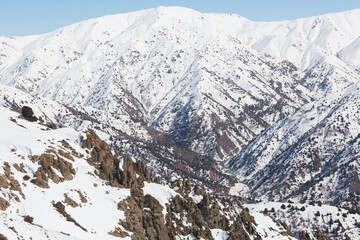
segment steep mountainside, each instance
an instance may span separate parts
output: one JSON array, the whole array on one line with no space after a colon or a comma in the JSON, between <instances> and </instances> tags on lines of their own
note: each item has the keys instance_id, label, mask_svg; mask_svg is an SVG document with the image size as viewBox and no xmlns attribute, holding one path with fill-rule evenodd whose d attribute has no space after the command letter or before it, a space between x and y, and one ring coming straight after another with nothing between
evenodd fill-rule
<instances>
[{"instance_id":1,"label":"steep mountainside","mask_svg":"<svg viewBox=\"0 0 360 240\"><path fill-rule=\"evenodd\" d=\"M310 87L315 98L344 89L350 83L356 83L359 79L359 73L354 71L353 67L357 68L360 63L360 61L356 54L360 49L359 43L360 29L357 24L360 22L360 9L349 11L329 14L290 21L276 22L253 22L246 24L239 35L239 40L255 49L292 62L307 74L302 80L306 86ZM349 67L341 61L338 61L338 57L346 63L350 65Z\"/></svg>"},{"instance_id":2,"label":"steep mountainside","mask_svg":"<svg viewBox=\"0 0 360 240\"><path fill-rule=\"evenodd\" d=\"M243 29L240 35L241 41L260 51L265 52L277 57L288 60L301 67L301 69L306 70L319 60L319 58L325 55L334 55L357 39L360 34L360 30L357 25L360 21L360 9L350 11L328 14L306 18L298 19L292 21L272 22L252 22L243 25Z\"/></svg>"},{"instance_id":3,"label":"steep mountainside","mask_svg":"<svg viewBox=\"0 0 360 240\"><path fill-rule=\"evenodd\" d=\"M352 66L357 70L360 71L360 37L358 37L358 38L343 49L339 52L337 54L338 57L345 62Z\"/></svg>"},{"instance_id":4,"label":"steep mountainside","mask_svg":"<svg viewBox=\"0 0 360 240\"><path fill-rule=\"evenodd\" d=\"M20 51L18 60L4 67L0 74L1 82L33 94L56 100L66 105L84 107L90 112L95 110L97 119L130 135L137 135L138 131L132 129L134 123L145 123L156 129L170 134L176 142L194 151L212 158L220 160L232 155L238 151L261 130L298 108L309 99L307 90L301 85L302 72L289 62L273 58L242 45L232 30L224 28L217 15L202 14L189 9L175 8L160 8L134 13L110 16L81 22L38 37L29 43L27 38L11 39L11 41L26 42ZM4 48L5 56L10 55L9 50Z\"/></svg>"},{"instance_id":5,"label":"steep mountainside","mask_svg":"<svg viewBox=\"0 0 360 240\"><path fill-rule=\"evenodd\" d=\"M330 114L332 109L340 109L338 115L346 114L347 101L336 101L334 96L342 96L346 88L360 80L358 56L360 28L360 10L325 15L292 21L274 22L253 22L237 15L215 14L203 14L190 9L174 7L160 8L87 20L39 36L11 37L0 36L0 93L5 105L18 110L27 102L45 120L61 126L69 126L81 129L89 127L105 132L113 149L130 154L147 164L153 177L159 177L164 181L169 181L172 175L188 177L208 190L223 196L236 181L234 174L228 171L225 163L245 147L243 151L232 160L230 165L235 172L244 165L254 165L246 169L246 175L239 169L240 177L255 176L249 183L254 197L263 180L268 177L269 187L274 188L278 181L270 182L275 176L272 171L279 171L284 167L266 170L259 163L276 161L267 155L269 150L253 155L258 140L273 144L284 142L284 146L299 146L298 151L280 155L281 161L294 168L293 161L308 164L307 151L301 140L304 129L312 129L311 121L327 121L326 117L315 118L316 112ZM313 142L311 146L321 146L321 167L328 163L332 166L337 166L338 154L346 154L345 144L349 153L356 150L354 134L358 133L356 129L347 134L338 134L336 139L344 142L335 149ZM296 170L296 181L291 197L287 191L277 195L279 199L302 199L309 198L308 180L314 178L313 174L326 174L318 170ZM346 177L340 196L327 192L322 198L333 204L346 202L347 206L357 199L350 187L352 182L358 183L356 178ZM312 119L302 127L295 124L296 131L286 137L295 141L288 141L281 134L276 141L271 137L289 118L296 122ZM330 103L327 107L313 110L311 116L307 114L306 106L320 106L324 99ZM354 127L357 123L357 112L352 112L348 123ZM322 143L331 145L332 134L323 136ZM244 152L248 152L253 157L245 164ZM356 170L345 167L346 171L355 176ZM289 174L285 173L279 181L283 183ZM353 165L354 160L347 159L344 164ZM249 189L244 185L238 184L236 188ZM293 192L299 186L304 186L300 192ZM283 189L285 185L279 184L279 189ZM263 198L276 198L270 195ZM247 145L257 136L256 140Z\"/></svg>"},{"instance_id":6,"label":"steep mountainside","mask_svg":"<svg viewBox=\"0 0 360 240\"><path fill-rule=\"evenodd\" d=\"M172 177L179 176L186 176L194 182L209 191L215 191L221 195L225 195L228 189L223 186L229 186L235 182L234 174L223 169L221 172L215 161L188 150L185 148L177 145L170 135L163 133L142 125L138 124L132 129L137 135L129 135L112 127L96 118L98 111L89 113L85 108L79 107L74 108L42 97L34 96L12 87L5 86L0 84L0 94L3 98L0 102L1 105L6 106L20 113L23 106L26 105L31 106L37 117L40 118L50 126L70 126L80 130L90 127L100 130L103 129L114 134L111 136L108 134L102 133L103 138L115 149L123 153L130 153L137 158L142 160L148 167L152 176L160 179L164 182L168 182ZM140 136L147 136L145 139ZM129 128L131 123L126 126Z\"/></svg>"},{"instance_id":7,"label":"steep mountainside","mask_svg":"<svg viewBox=\"0 0 360 240\"><path fill-rule=\"evenodd\" d=\"M359 146L360 126L360 84L353 84L343 91L305 105L299 110L260 134L234 158L229 163L229 167L236 171L251 187L251 193L255 198L278 200L282 201L289 200L305 202L312 201L344 206L359 213L360 189L360 182L359 178L360 168L359 156L360 152Z\"/></svg>"},{"instance_id":8,"label":"steep mountainside","mask_svg":"<svg viewBox=\"0 0 360 240\"><path fill-rule=\"evenodd\" d=\"M98 137L94 131L89 129L79 132L71 128L50 129L39 122L29 122L17 113L0 106L0 123L2 127L0 138L0 193L0 239L160 239L270 239L269 235L281 239L293 239L292 233L265 215L252 217L245 208L238 204L232 204L212 198L199 188L190 184L188 180L179 178L173 181L171 186L162 185L151 179L147 170L142 162L133 160L127 154L123 157L112 151L106 143Z\"/></svg>"}]
</instances>

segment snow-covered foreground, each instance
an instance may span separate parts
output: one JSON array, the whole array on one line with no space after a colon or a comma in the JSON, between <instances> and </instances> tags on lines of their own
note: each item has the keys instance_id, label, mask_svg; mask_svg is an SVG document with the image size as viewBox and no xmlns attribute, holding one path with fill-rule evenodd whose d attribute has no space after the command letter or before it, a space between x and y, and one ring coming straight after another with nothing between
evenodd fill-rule
<instances>
[{"instance_id":1,"label":"snow-covered foreground","mask_svg":"<svg viewBox=\"0 0 360 240\"><path fill-rule=\"evenodd\" d=\"M112 231L119 220L124 218L124 214L117 209L117 202L128 197L130 193L129 189L113 188L105 185L103 181L94 176L94 167L90 166L84 159L88 154L80 146L81 133L71 129L41 130L47 127L31 123L23 119L18 118L19 114L0 107L0 120L1 132L0 137L1 167L6 165L10 166L11 176L19 183L22 193L2 188L0 193L4 199L9 199L10 207L5 211L0 211L0 232L10 239L15 239L21 236L26 239L80 239L117 239L107 234ZM29 157L44 154L48 149L65 150L61 143L65 139L74 149L78 153L86 156L81 158L73 157L72 165L76 172L73 180L56 183L49 181L49 189L41 188L31 183L25 176L33 176L39 166L38 163L30 161ZM80 205L75 208L67 207L66 211L74 218L79 225L86 229L85 231L68 221L54 208L53 203L65 201L65 194ZM33 217L33 223L24 222L25 216ZM15 165L22 166L23 172L15 169ZM5 174L4 168L0 168L1 174ZM9 120L13 118L15 122ZM61 176L60 172L56 173ZM71 237L67 235L71 233Z\"/></svg>"},{"instance_id":2,"label":"snow-covered foreground","mask_svg":"<svg viewBox=\"0 0 360 240\"><path fill-rule=\"evenodd\" d=\"M149 181L144 182L142 186L127 188L112 181L103 179L104 167L97 167L104 162L92 162L92 158L103 155L99 149L107 149L102 141L99 148L96 144L89 150L86 145L93 144L88 130L79 131L68 128L50 129L44 124L27 121L18 113L0 106L0 124L1 128L0 141L0 233L8 239L131 239L132 235L138 233L128 230L140 222L133 222L133 217L149 215L156 225L156 219L173 219L172 224L181 226L181 232L177 233L176 239L209 239L224 240L235 234L240 234L250 235L259 234L265 239L275 239L268 236L275 236L279 239L287 239L280 234L285 230L268 217L255 215L257 233L247 228L254 224L242 208L232 208L226 203L211 198L198 188L189 186L189 182L181 179L175 181L172 187ZM119 168L125 179L130 179L131 185L135 186L141 182L131 182L141 177L139 172L130 170L139 165L136 161L128 162L125 157L119 164ZM212 226L208 232L199 233L197 220L193 220L193 214L200 214L200 210L204 216L203 221L209 221L205 226ZM236 222L242 224L235 228L231 226ZM125 184L128 182L117 179L119 183ZM229 223L219 225L216 221ZM95 148L99 155L93 155ZM165 236L170 233L163 229ZM137 205L136 201L144 202Z\"/></svg>"}]
</instances>

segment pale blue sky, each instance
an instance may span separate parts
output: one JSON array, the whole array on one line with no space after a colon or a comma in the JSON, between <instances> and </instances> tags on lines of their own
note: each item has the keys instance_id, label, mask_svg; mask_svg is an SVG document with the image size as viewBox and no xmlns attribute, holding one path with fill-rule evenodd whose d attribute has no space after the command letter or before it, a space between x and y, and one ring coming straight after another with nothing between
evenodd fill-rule
<instances>
[{"instance_id":1,"label":"pale blue sky","mask_svg":"<svg viewBox=\"0 0 360 240\"><path fill-rule=\"evenodd\" d=\"M38 34L51 31L63 26L68 25L83 20L102 16L110 14L115 14L151 8L159 6L181 6L191 8L202 12L235 13L254 21L271 21L288 20L334 12L344 11L352 9L360 8L360 0L216 0L218 1L210 0L0 0L0 34L8 36Z\"/></svg>"}]
</instances>

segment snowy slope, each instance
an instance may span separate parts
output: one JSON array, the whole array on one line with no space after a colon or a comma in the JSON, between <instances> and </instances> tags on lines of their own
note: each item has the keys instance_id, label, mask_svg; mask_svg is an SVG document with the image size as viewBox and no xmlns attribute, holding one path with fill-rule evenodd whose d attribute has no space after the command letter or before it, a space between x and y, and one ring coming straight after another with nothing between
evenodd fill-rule
<instances>
[{"instance_id":1,"label":"snowy slope","mask_svg":"<svg viewBox=\"0 0 360 240\"><path fill-rule=\"evenodd\" d=\"M323 233L326 233L332 239L357 239L360 234L360 230L358 224L360 221L360 215L352 213L345 209L332 206L313 204L314 205L274 202L262 202L255 204L245 204L245 207L249 208L250 212L254 217L268 215L279 221L284 223L295 232L308 231L310 226L311 231L309 235L316 239L320 239L316 234L319 230Z\"/></svg>"},{"instance_id":2,"label":"snowy slope","mask_svg":"<svg viewBox=\"0 0 360 240\"><path fill-rule=\"evenodd\" d=\"M83 21L40 36L13 38L3 37L3 46L0 51L5 58L0 77L2 83L72 106L90 107L100 111L101 121L107 121L117 129L125 122L144 122L161 131L171 134L176 141L192 150L216 159L229 158L262 130L293 111L307 101L309 94L301 84L314 91L313 97L335 92L360 79L357 72L334 55L356 39L360 32L354 25L359 22L359 10L282 22L253 22L236 15L216 14L203 14L190 9L173 7L159 8ZM254 51L250 48L270 54L278 59ZM120 129L128 134L134 134L129 128ZM214 126L221 130L213 131ZM283 62L281 58L291 62Z\"/></svg>"},{"instance_id":3,"label":"snowy slope","mask_svg":"<svg viewBox=\"0 0 360 240\"><path fill-rule=\"evenodd\" d=\"M354 67L356 70L360 71L360 37L359 37L347 46L337 53L337 56L343 61Z\"/></svg>"},{"instance_id":4,"label":"snowy slope","mask_svg":"<svg viewBox=\"0 0 360 240\"><path fill-rule=\"evenodd\" d=\"M304 70L309 68L317 61L318 57L328 55L334 55L349 44L359 37L360 31L358 25L360 21L360 9L356 9L350 11L328 14L306 18L298 19L292 21L272 22L253 22L244 26L245 29L241 32L243 42L252 46L256 49L287 60L299 65Z\"/></svg>"},{"instance_id":5,"label":"snowy slope","mask_svg":"<svg viewBox=\"0 0 360 240\"><path fill-rule=\"evenodd\" d=\"M131 192L127 189L113 189L104 186L100 189L95 188L94 184L103 185L102 181L87 173L95 170L84 159L76 158L72 161L68 158L76 172L72 181L66 181L58 184L49 181L50 189L43 189L25 180L25 176L32 177L38 167L38 163L30 161L31 156L40 155L51 149L62 149L66 151L59 141L65 140L72 146L77 153L86 155L85 151L79 145L81 133L71 129L63 129L48 131L41 131L42 127L18 118L18 114L1 107L1 122L2 130L0 138L1 159L1 179L10 182L11 188L2 187L1 191L3 199L9 199L10 206L5 211L1 211L1 232L11 240L21 236L27 239L34 238L42 239L48 237L52 239L95 239L100 238L115 239L107 234L120 218L124 217L122 213L118 211L116 201L126 198ZM86 231L67 221L54 209L52 202L63 201L65 193L79 203L80 207L72 209L67 209L71 215ZM35 219L32 224L25 221L22 216L31 216ZM80 193L88 199L80 201ZM20 166L23 170L16 170L15 166ZM57 172L58 176L62 176L61 172ZM72 237L66 237L70 232ZM12 226L16 231L11 231ZM109 194L104 193L109 190Z\"/></svg>"},{"instance_id":6,"label":"snowy slope","mask_svg":"<svg viewBox=\"0 0 360 240\"><path fill-rule=\"evenodd\" d=\"M19 114L1 106L0 111L0 123L2 127L0 138L0 215L0 237L10 239L132 239L132 235L138 239L172 239L171 237L178 239L215 239L224 240L238 236L255 237L259 233L249 230L256 224L239 204L233 205L210 197L202 189L192 186L186 179L178 179L172 183L171 187L152 182L142 165L128 157L123 157L116 167L117 157L109 156L109 148L88 129L81 132L68 128L63 128L47 131L43 125L25 120ZM115 162L106 164L115 164L113 169L114 178L106 179L107 166L103 165L109 159ZM271 228L265 224L263 228L272 235L281 236L283 228ZM268 216L261 219L275 226L275 222Z\"/></svg>"},{"instance_id":7,"label":"snowy slope","mask_svg":"<svg viewBox=\"0 0 360 240\"><path fill-rule=\"evenodd\" d=\"M325 15L292 21L274 22L253 22L237 15L207 14L184 8L172 7L154 9L87 20L42 35L25 37L1 37L0 58L0 79L3 98L7 105L21 107L28 97L32 98L32 107L43 116L60 125L84 128L90 126L101 130L113 136L112 145L123 153L130 153L147 163L153 175L170 179L172 174L185 175L200 182L206 182L213 190L222 191L234 182L234 177L224 168L224 162L235 155L262 131L294 112L307 102L335 94L360 80L356 62L349 49L357 49L359 33L359 10ZM214 182L222 185L214 187Z\"/></svg>"},{"instance_id":8,"label":"snowy slope","mask_svg":"<svg viewBox=\"0 0 360 240\"><path fill-rule=\"evenodd\" d=\"M360 130L360 117L359 113L360 99L360 84L353 84L345 90L305 105L293 114L275 124L259 135L235 157L229 163L229 167L235 171L250 185L251 193L255 198L279 200L291 199L295 201L319 201L330 204L346 206L354 210L359 211L357 202L359 201L359 170L360 166L358 160L359 150L358 146Z\"/></svg>"},{"instance_id":9,"label":"snowy slope","mask_svg":"<svg viewBox=\"0 0 360 240\"><path fill-rule=\"evenodd\" d=\"M109 16L85 21L36 37L30 42L22 38L11 39L21 46L16 62L10 60L0 73L1 82L33 94L51 99L73 107L93 108L97 119L130 135L137 134L130 130L132 126L124 126L124 122L135 123L146 123L158 130L171 134L175 141L192 150L216 159L223 159L234 154L260 131L307 102L309 94L299 81L303 75L293 64L255 51L239 42L237 25L224 27L234 17L225 15L226 21L222 21L220 15L204 14L189 9L179 8L158 8L133 13ZM249 21L237 16L236 21L245 22ZM6 54L9 50L5 48L0 50Z\"/></svg>"}]
</instances>

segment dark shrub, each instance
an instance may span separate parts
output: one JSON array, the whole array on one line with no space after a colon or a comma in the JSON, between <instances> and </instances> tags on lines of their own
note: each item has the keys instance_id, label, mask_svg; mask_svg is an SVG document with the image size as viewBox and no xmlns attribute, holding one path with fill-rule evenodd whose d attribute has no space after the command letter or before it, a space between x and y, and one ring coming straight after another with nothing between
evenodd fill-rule
<instances>
[{"instance_id":1,"label":"dark shrub","mask_svg":"<svg viewBox=\"0 0 360 240\"><path fill-rule=\"evenodd\" d=\"M26 215L28 216L24 216L24 221L29 223L32 224L33 222L34 217L33 219L33 217Z\"/></svg>"},{"instance_id":2,"label":"dark shrub","mask_svg":"<svg viewBox=\"0 0 360 240\"><path fill-rule=\"evenodd\" d=\"M26 120L34 122L35 121L37 121L37 119L34 115L34 113L32 109L33 108L31 108L27 106L23 106L21 111L22 115Z\"/></svg>"}]
</instances>

